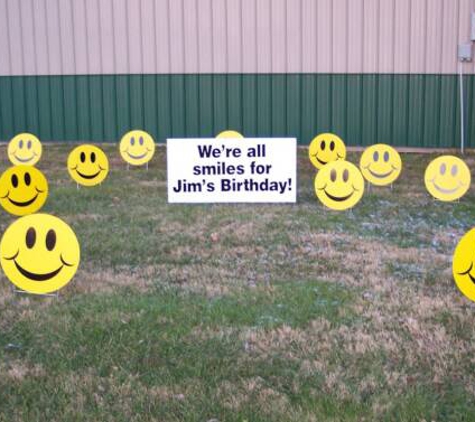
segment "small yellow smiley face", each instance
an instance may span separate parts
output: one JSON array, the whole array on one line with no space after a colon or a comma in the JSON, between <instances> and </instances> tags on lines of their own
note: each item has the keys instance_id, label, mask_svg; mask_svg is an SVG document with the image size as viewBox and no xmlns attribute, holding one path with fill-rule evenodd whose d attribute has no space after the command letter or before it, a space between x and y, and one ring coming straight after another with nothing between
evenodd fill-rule
<instances>
[{"instance_id":1,"label":"small yellow smiley face","mask_svg":"<svg viewBox=\"0 0 475 422\"><path fill-rule=\"evenodd\" d=\"M337 135L329 133L325 133L319 135L312 140L309 147L309 158L311 162L317 169L321 169L325 164L338 160L344 160L346 157L346 148L344 142Z\"/></svg>"},{"instance_id":2,"label":"small yellow smiley face","mask_svg":"<svg viewBox=\"0 0 475 422\"><path fill-rule=\"evenodd\" d=\"M8 157L12 164L17 165L35 165L40 160L42 152L42 146L40 141L35 135L28 133L21 133L12 138L8 145Z\"/></svg>"},{"instance_id":3,"label":"small yellow smiley face","mask_svg":"<svg viewBox=\"0 0 475 422\"><path fill-rule=\"evenodd\" d=\"M0 205L9 213L17 216L21 216L37 212L45 204L48 194L48 184L46 179L42 172L33 166L20 165L11 167L4 172L0 178Z\"/></svg>"},{"instance_id":4,"label":"small yellow smiley face","mask_svg":"<svg viewBox=\"0 0 475 422\"><path fill-rule=\"evenodd\" d=\"M106 177L109 170L109 163L106 155L101 149L93 145L84 144L77 147L69 154L67 162L68 171L73 180L82 185L87 186L94 186L101 183Z\"/></svg>"},{"instance_id":5,"label":"small yellow smiley face","mask_svg":"<svg viewBox=\"0 0 475 422\"><path fill-rule=\"evenodd\" d=\"M331 162L323 167L316 175L314 184L316 195L321 202L329 208L336 210L346 210L357 204L362 197L364 192L364 180L358 168L353 164L347 161L341 160Z\"/></svg>"},{"instance_id":6,"label":"small yellow smiley face","mask_svg":"<svg viewBox=\"0 0 475 422\"><path fill-rule=\"evenodd\" d=\"M459 199L466 193L470 186L471 180L470 170L464 161L459 158L454 156L446 155L437 158L430 162L425 171L425 186L429 193L435 198L441 201L453 201Z\"/></svg>"},{"instance_id":7,"label":"small yellow smiley face","mask_svg":"<svg viewBox=\"0 0 475 422\"><path fill-rule=\"evenodd\" d=\"M232 130L226 130L221 132L215 137L218 139L240 139L244 138L242 134L236 131Z\"/></svg>"},{"instance_id":8,"label":"small yellow smiley face","mask_svg":"<svg viewBox=\"0 0 475 422\"><path fill-rule=\"evenodd\" d=\"M143 165L149 162L152 158L155 151L155 144L151 135L144 131L138 130L134 130L125 134L120 141L120 153L123 159L129 164L135 166Z\"/></svg>"},{"instance_id":9,"label":"small yellow smiley face","mask_svg":"<svg viewBox=\"0 0 475 422\"><path fill-rule=\"evenodd\" d=\"M458 244L454 252L452 265L453 275L456 284L460 291L469 299L475 302L475 271L474 267L475 257L475 228L473 228L464 235Z\"/></svg>"},{"instance_id":10,"label":"small yellow smiley face","mask_svg":"<svg viewBox=\"0 0 475 422\"><path fill-rule=\"evenodd\" d=\"M72 278L76 272L80 259L80 249L78 241L74 232L67 224L58 218L47 214L33 214L21 218L12 223L5 232L0 243L0 260L2 268L6 276L15 286L30 293L43 294L54 292L66 285Z\"/></svg>"},{"instance_id":11,"label":"small yellow smiley face","mask_svg":"<svg viewBox=\"0 0 475 422\"><path fill-rule=\"evenodd\" d=\"M360 160L360 169L364 178L374 185L383 186L393 183L400 175L402 167L402 162L399 154L395 149L388 145L382 144L377 144L367 148L363 153Z\"/></svg>"}]
</instances>

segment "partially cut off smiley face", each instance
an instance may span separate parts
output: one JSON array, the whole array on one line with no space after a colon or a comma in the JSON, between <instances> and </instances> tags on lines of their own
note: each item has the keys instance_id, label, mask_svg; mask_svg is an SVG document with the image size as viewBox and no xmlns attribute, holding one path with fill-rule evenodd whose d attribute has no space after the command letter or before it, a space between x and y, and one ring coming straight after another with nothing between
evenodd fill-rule
<instances>
[{"instance_id":1,"label":"partially cut off smiley face","mask_svg":"<svg viewBox=\"0 0 475 422\"><path fill-rule=\"evenodd\" d=\"M34 135L30 133L21 133L12 138L8 145L8 157L12 164L17 165L35 165L40 160L42 153L42 146L40 140Z\"/></svg>"},{"instance_id":2,"label":"partially cut off smiley face","mask_svg":"<svg viewBox=\"0 0 475 422\"><path fill-rule=\"evenodd\" d=\"M368 147L362 154L360 161L360 169L364 178L374 185L379 186L384 186L392 184L400 175L402 167L402 162L399 154L395 149L388 145L384 144L378 144Z\"/></svg>"},{"instance_id":3,"label":"partially cut off smiley face","mask_svg":"<svg viewBox=\"0 0 475 422\"><path fill-rule=\"evenodd\" d=\"M350 208L357 204L363 196L364 190L364 180L358 168L353 164L347 161L333 161L322 168L318 173L315 178L314 186L316 195L321 202L329 208L336 210L345 210Z\"/></svg>"},{"instance_id":4,"label":"partially cut off smiley face","mask_svg":"<svg viewBox=\"0 0 475 422\"><path fill-rule=\"evenodd\" d=\"M107 176L109 169L109 163L106 155L101 149L93 145L84 144L77 147L69 154L67 164L68 171L73 180L82 185L87 186L94 186L103 182Z\"/></svg>"},{"instance_id":5,"label":"partially cut off smiley face","mask_svg":"<svg viewBox=\"0 0 475 422\"><path fill-rule=\"evenodd\" d=\"M34 167L22 165L11 167L4 172L0 178L0 205L8 212L16 216L22 216L39 211L46 201L48 194L48 184L47 180L41 171Z\"/></svg>"},{"instance_id":6,"label":"partially cut off smiley face","mask_svg":"<svg viewBox=\"0 0 475 422\"><path fill-rule=\"evenodd\" d=\"M431 195L438 200L447 202L456 200L462 197L469 189L471 181L471 176L469 168L464 161L459 158L454 156L446 155L437 158L430 162L425 171L425 184L426 188Z\"/></svg>"},{"instance_id":7,"label":"partially cut off smiley face","mask_svg":"<svg viewBox=\"0 0 475 422\"><path fill-rule=\"evenodd\" d=\"M221 132L215 137L218 139L243 139L244 137L241 133L233 130L226 130Z\"/></svg>"},{"instance_id":8,"label":"partially cut off smiley face","mask_svg":"<svg viewBox=\"0 0 475 422\"><path fill-rule=\"evenodd\" d=\"M0 260L3 271L9 280L17 287L30 293L39 294L45 294L54 292L65 286L73 277L77 270L80 260L80 249L78 241L74 232L65 222L58 218L47 214L33 214L21 218L12 223L5 232L0 243Z\"/></svg>"},{"instance_id":9,"label":"partially cut off smiley face","mask_svg":"<svg viewBox=\"0 0 475 422\"><path fill-rule=\"evenodd\" d=\"M120 148L120 153L123 159L129 164L135 166L143 165L149 162L153 157L155 150L155 143L151 135L144 131L140 130L134 130L127 133L122 137L119 148Z\"/></svg>"},{"instance_id":10,"label":"partially cut off smiley face","mask_svg":"<svg viewBox=\"0 0 475 422\"><path fill-rule=\"evenodd\" d=\"M460 291L469 299L475 302L475 228L472 229L464 235L456 247L453 257L452 266L453 276L456 284Z\"/></svg>"},{"instance_id":11,"label":"partially cut off smiley face","mask_svg":"<svg viewBox=\"0 0 475 422\"><path fill-rule=\"evenodd\" d=\"M324 133L315 137L309 145L309 158L312 164L318 169L320 169L328 163L338 160L345 160L346 156L346 148L342 139L336 135L331 133Z\"/></svg>"}]
</instances>

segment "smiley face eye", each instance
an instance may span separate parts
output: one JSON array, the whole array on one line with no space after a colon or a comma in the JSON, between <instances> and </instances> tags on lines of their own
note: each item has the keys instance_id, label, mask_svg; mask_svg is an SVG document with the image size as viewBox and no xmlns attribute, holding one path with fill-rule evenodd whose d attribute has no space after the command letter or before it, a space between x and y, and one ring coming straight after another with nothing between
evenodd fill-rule
<instances>
[{"instance_id":1,"label":"smiley face eye","mask_svg":"<svg viewBox=\"0 0 475 422\"><path fill-rule=\"evenodd\" d=\"M373 154L373 161L376 162L379 160L379 154L376 150Z\"/></svg>"},{"instance_id":2,"label":"smiley face eye","mask_svg":"<svg viewBox=\"0 0 475 422\"><path fill-rule=\"evenodd\" d=\"M456 176L458 172L458 168L457 165L453 165L451 171L452 176Z\"/></svg>"},{"instance_id":3,"label":"smiley face eye","mask_svg":"<svg viewBox=\"0 0 475 422\"><path fill-rule=\"evenodd\" d=\"M335 142L333 141L331 141L330 146L330 150L333 151L334 151L335 147Z\"/></svg>"},{"instance_id":4,"label":"smiley face eye","mask_svg":"<svg viewBox=\"0 0 475 422\"><path fill-rule=\"evenodd\" d=\"M91 154L91 161L93 164L96 160L96 155L93 151Z\"/></svg>"},{"instance_id":5,"label":"smiley face eye","mask_svg":"<svg viewBox=\"0 0 475 422\"><path fill-rule=\"evenodd\" d=\"M46 239L46 246L49 251L52 251L54 248L56 244L56 234L54 230L52 229L50 229L47 234Z\"/></svg>"},{"instance_id":6,"label":"smiley face eye","mask_svg":"<svg viewBox=\"0 0 475 422\"><path fill-rule=\"evenodd\" d=\"M388 162L389 160L389 152L385 151L387 152L384 152L383 158L384 162Z\"/></svg>"},{"instance_id":7,"label":"smiley face eye","mask_svg":"<svg viewBox=\"0 0 475 422\"><path fill-rule=\"evenodd\" d=\"M27 148L30 149L31 149L32 145L32 141L30 139L27 143Z\"/></svg>"},{"instance_id":8,"label":"smiley face eye","mask_svg":"<svg viewBox=\"0 0 475 422\"><path fill-rule=\"evenodd\" d=\"M332 169L330 173L330 178L332 182L335 182L337 177L337 174L335 169Z\"/></svg>"},{"instance_id":9,"label":"smiley face eye","mask_svg":"<svg viewBox=\"0 0 475 422\"><path fill-rule=\"evenodd\" d=\"M133 136L130 140L130 144L133 146L135 143L135 139Z\"/></svg>"},{"instance_id":10,"label":"smiley face eye","mask_svg":"<svg viewBox=\"0 0 475 422\"><path fill-rule=\"evenodd\" d=\"M440 170L440 174L443 175L446 173L446 165L444 162L442 165L441 163Z\"/></svg>"},{"instance_id":11,"label":"smiley face eye","mask_svg":"<svg viewBox=\"0 0 475 422\"><path fill-rule=\"evenodd\" d=\"M25 242L27 247L30 249L33 247L36 241L36 233L35 229L30 227L27 231L26 234Z\"/></svg>"},{"instance_id":12,"label":"smiley face eye","mask_svg":"<svg viewBox=\"0 0 475 422\"><path fill-rule=\"evenodd\" d=\"M85 162L86 158L86 156L84 152L81 152L80 156L80 160L83 164Z\"/></svg>"},{"instance_id":13,"label":"smiley face eye","mask_svg":"<svg viewBox=\"0 0 475 422\"><path fill-rule=\"evenodd\" d=\"M20 140L19 143L19 148L22 149L23 148L23 144L24 144L23 140Z\"/></svg>"},{"instance_id":14,"label":"smiley face eye","mask_svg":"<svg viewBox=\"0 0 475 422\"><path fill-rule=\"evenodd\" d=\"M325 143L325 141L321 141L320 148L323 152L324 151L326 146Z\"/></svg>"},{"instance_id":15,"label":"smiley face eye","mask_svg":"<svg viewBox=\"0 0 475 422\"><path fill-rule=\"evenodd\" d=\"M349 173L348 169L345 169L343 172L343 181L346 183L348 181L349 177Z\"/></svg>"},{"instance_id":16,"label":"smiley face eye","mask_svg":"<svg viewBox=\"0 0 475 422\"><path fill-rule=\"evenodd\" d=\"M15 188L18 187L18 178L16 174L13 174L11 178L11 182L13 187Z\"/></svg>"},{"instance_id":17,"label":"smiley face eye","mask_svg":"<svg viewBox=\"0 0 475 422\"><path fill-rule=\"evenodd\" d=\"M144 144L144 140L142 136L139 138L139 144L142 145Z\"/></svg>"},{"instance_id":18,"label":"smiley face eye","mask_svg":"<svg viewBox=\"0 0 475 422\"><path fill-rule=\"evenodd\" d=\"M24 176L24 179L26 186L29 186L31 182L31 177L29 173L30 172L26 172Z\"/></svg>"}]
</instances>

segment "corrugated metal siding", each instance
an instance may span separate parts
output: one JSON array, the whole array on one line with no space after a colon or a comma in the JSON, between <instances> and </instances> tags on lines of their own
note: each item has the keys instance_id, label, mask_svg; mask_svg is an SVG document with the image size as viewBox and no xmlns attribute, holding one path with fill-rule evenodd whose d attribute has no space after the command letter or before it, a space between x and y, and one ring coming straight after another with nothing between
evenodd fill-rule
<instances>
[{"instance_id":1,"label":"corrugated metal siding","mask_svg":"<svg viewBox=\"0 0 475 422\"><path fill-rule=\"evenodd\" d=\"M19 131L31 131L44 140L70 140L117 141L123 133L135 127L151 132L160 143L168 137L210 137L227 128L239 130L247 136L296 136L301 144L307 144L318 132L331 131L340 134L349 145L366 145L378 142L385 142L399 146L456 147L460 141L457 77L446 75L363 75L295 74L208 75L109 75L0 77L0 139L7 140ZM468 109L467 114L467 145L475 148L475 76L466 77Z\"/></svg>"},{"instance_id":2,"label":"corrugated metal siding","mask_svg":"<svg viewBox=\"0 0 475 422\"><path fill-rule=\"evenodd\" d=\"M7 140L18 131L32 131L45 140L77 140L114 141L132 127L150 131L160 142L171 136L213 136L227 127L239 130L248 136L296 136L300 143L308 143L316 133L329 130L339 133L349 145L364 145L380 141L402 146L454 147L458 145L460 134L456 52L458 43L469 38L470 11L475 10L475 0L21 0L0 0L0 76L0 106L0 139ZM467 79L467 145L475 147L474 75ZM473 75L475 64L465 64L464 71Z\"/></svg>"},{"instance_id":3,"label":"corrugated metal siding","mask_svg":"<svg viewBox=\"0 0 475 422\"><path fill-rule=\"evenodd\" d=\"M475 9L475 0L132 0L0 0L0 75L134 74L257 73L344 73L453 74L457 72L457 44L469 38L470 12ZM464 66L466 73L475 73L475 64L468 64Z\"/></svg>"}]
</instances>

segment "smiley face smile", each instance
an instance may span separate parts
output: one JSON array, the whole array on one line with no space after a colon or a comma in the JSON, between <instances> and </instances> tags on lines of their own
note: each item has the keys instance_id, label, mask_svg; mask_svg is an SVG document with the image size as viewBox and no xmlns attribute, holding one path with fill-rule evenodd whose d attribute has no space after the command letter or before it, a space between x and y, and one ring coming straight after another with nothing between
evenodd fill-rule
<instances>
[{"instance_id":1,"label":"smiley face smile","mask_svg":"<svg viewBox=\"0 0 475 422\"><path fill-rule=\"evenodd\" d=\"M134 159L139 160L145 157L151 151L147 149L146 148L146 152L140 155L135 155L131 154L127 149L125 152L130 158Z\"/></svg>"},{"instance_id":2,"label":"smiley face smile","mask_svg":"<svg viewBox=\"0 0 475 422\"><path fill-rule=\"evenodd\" d=\"M1 199L6 199L12 204L18 207L26 207L34 203L37 199L39 195L40 194L45 192L36 188L35 188L37 192L37 193L32 199L25 201L16 201L10 198L9 195L9 190L6 195L6 196L0 198Z\"/></svg>"},{"instance_id":3,"label":"smiley face smile","mask_svg":"<svg viewBox=\"0 0 475 422\"><path fill-rule=\"evenodd\" d=\"M318 158L318 154L315 154L313 155L318 162L323 165L327 165L325 164L329 163Z\"/></svg>"},{"instance_id":4,"label":"smiley face smile","mask_svg":"<svg viewBox=\"0 0 475 422\"><path fill-rule=\"evenodd\" d=\"M16 267L21 274L27 278L31 280L40 282L49 280L56 276L63 268L63 265L56 270L52 272L45 274L39 274L33 273L28 271L22 267L15 261L13 261Z\"/></svg>"},{"instance_id":5,"label":"smiley face smile","mask_svg":"<svg viewBox=\"0 0 475 422\"><path fill-rule=\"evenodd\" d=\"M432 184L440 193L445 194L452 194L456 192L462 187L463 187L463 184L461 182L457 187L450 189L445 189L439 186L435 181L435 179L434 179L430 181Z\"/></svg>"},{"instance_id":6,"label":"smiley face smile","mask_svg":"<svg viewBox=\"0 0 475 422\"><path fill-rule=\"evenodd\" d=\"M316 154L314 154L313 157L323 166L329 163L327 162L329 161L325 161L321 160L318 156L318 153ZM340 156L337 152L336 156L338 157L335 159L339 160L337 159L343 159L343 156Z\"/></svg>"},{"instance_id":7,"label":"smiley face smile","mask_svg":"<svg viewBox=\"0 0 475 422\"><path fill-rule=\"evenodd\" d=\"M12 257L4 257L5 260L13 261L18 271L25 277L31 280L39 282L47 281L51 279L60 273L64 266L71 267L74 265L70 264L65 261L61 255L60 258L62 265L54 271L42 274L38 273L34 273L29 271L24 268L17 262L16 258L18 257L19 251Z\"/></svg>"},{"instance_id":8,"label":"smiley face smile","mask_svg":"<svg viewBox=\"0 0 475 422\"><path fill-rule=\"evenodd\" d=\"M341 202L345 201L350 198L354 193L357 190L354 190L348 195L341 197L337 197L330 194L324 189L323 190L323 191L326 195L329 198L334 201Z\"/></svg>"},{"instance_id":9,"label":"smiley face smile","mask_svg":"<svg viewBox=\"0 0 475 422\"><path fill-rule=\"evenodd\" d=\"M100 169L97 173L89 175L82 173L78 170L77 169L77 167L71 170L77 171L76 172L79 176L80 176L85 179L93 179L97 177L101 172L102 171L106 170L101 168Z\"/></svg>"},{"instance_id":10,"label":"smiley face smile","mask_svg":"<svg viewBox=\"0 0 475 422\"><path fill-rule=\"evenodd\" d=\"M381 174L382 173L377 173L371 170L370 166L368 165L365 169L369 171L371 175L377 178L383 179L386 178L391 175L394 171L398 171L398 169L394 167L388 172Z\"/></svg>"},{"instance_id":11,"label":"smiley face smile","mask_svg":"<svg viewBox=\"0 0 475 422\"><path fill-rule=\"evenodd\" d=\"M7 196L7 200L11 203L16 206L22 207L26 207L30 205L35 202L38 197L38 194L36 194L32 199L24 202L18 202L13 200Z\"/></svg>"},{"instance_id":12,"label":"smiley face smile","mask_svg":"<svg viewBox=\"0 0 475 422\"><path fill-rule=\"evenodd\" d=\"M21 158L16 155L16 154L17 153L13 154L16 160L17 160L21 163L28 163L32 160L37 156L34 152L33 155L28 158Z\"/></svg>"},{"instance_id":13,"label":"smiley face smile","mask_svg":"<svg viewBox=\"0 0 475 422\"><path fill-rule=\"evenodd\" d=\"M475 278L473 275L472 277L471 271L473 267L473 261L467 271L457 273L460 275L468 275L470 279L475 286Z\"/></svg>"}]
</instances>

